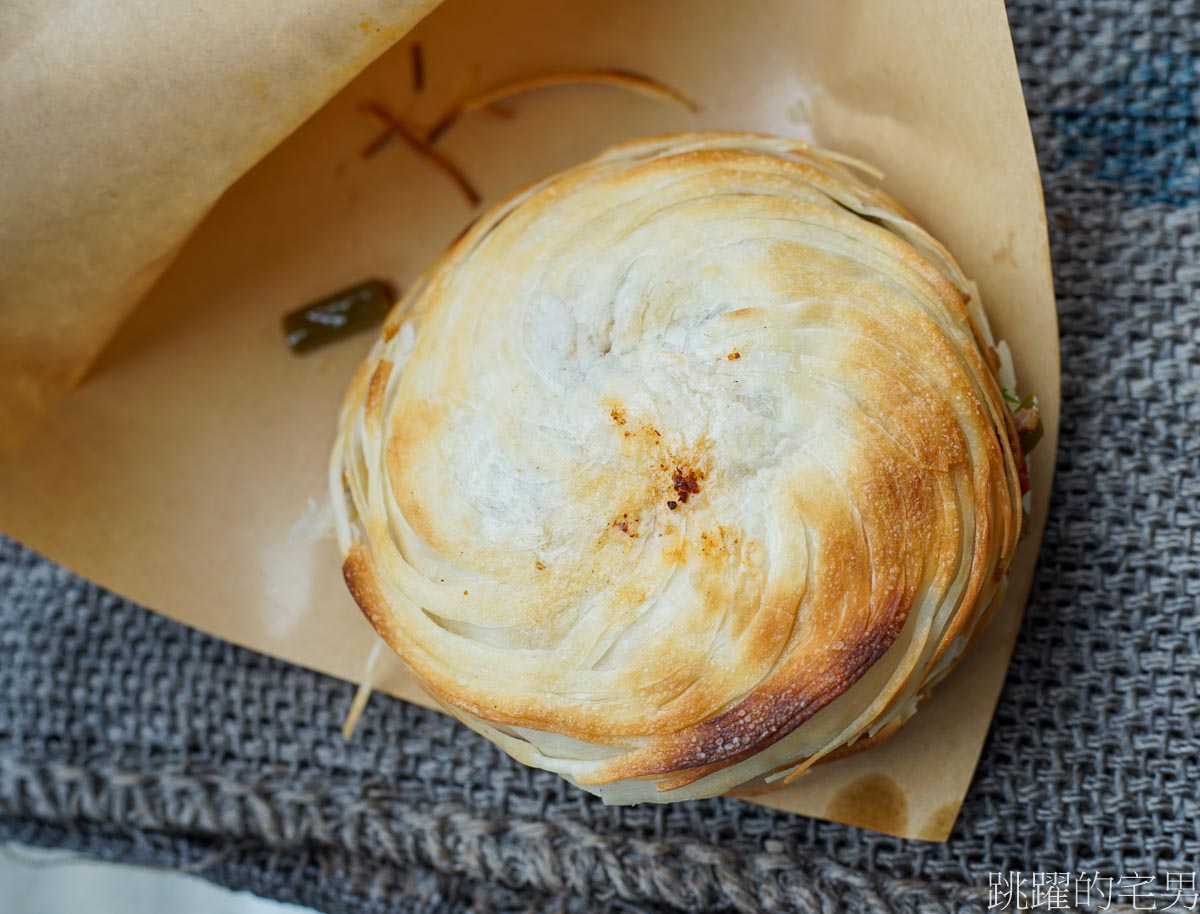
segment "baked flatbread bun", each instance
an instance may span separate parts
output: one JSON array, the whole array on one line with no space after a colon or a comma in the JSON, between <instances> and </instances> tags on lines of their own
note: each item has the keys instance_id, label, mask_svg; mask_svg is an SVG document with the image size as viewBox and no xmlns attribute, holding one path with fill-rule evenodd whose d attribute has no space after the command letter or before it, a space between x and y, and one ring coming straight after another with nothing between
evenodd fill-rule
<instances>
[{"instance_id":1,"label":"baked flatbread bun","mask_svg":"<svg viewBox=\"0 0 1200 914\"><path fill-rule=\"evenodd\" d=\"M488 211L421 279L395 310L345 398L330 474L346 582L366 617L427 690L459 718L524 763L551 770L610 802L674 801L779 783L824 757L864 745L894 730L961 654L998 598L1021 527L1020 452L976 293L948 252L889 198L860 180L848 159L794 140L739 133L701 133L630 142L519 192Z\"/></svg>"}]
</instances>

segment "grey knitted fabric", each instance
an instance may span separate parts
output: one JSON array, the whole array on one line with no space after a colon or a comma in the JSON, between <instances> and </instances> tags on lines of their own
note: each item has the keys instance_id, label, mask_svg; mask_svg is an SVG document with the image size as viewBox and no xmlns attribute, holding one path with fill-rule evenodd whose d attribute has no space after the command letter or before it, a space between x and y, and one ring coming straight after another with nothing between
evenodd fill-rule
<instances>
[{"instance_id":1,"label":"grey knitted fabric","mask_svg":"<svg viewBox=\"0 0 1200 914\"><path fill-rule=\"evenodd\" d=\"M1064 389L1062 434L1051 517L1032 600L982 761L953 837L944 845L902 841L722 799L663 807L607 808L549 774L524 768L446 717L395 701L374 699L349 745L337 733L353 687L202 636L106 593L9 542L0 541L0 837L70 847L95 856L190 869L216 881L333 912L434 911L985 911L989 871L1093 871L1111 876L1200 870L1200 175L1200 0L1019 2L1009 6L1015 41L1043 170L1061 322Z\"/></svg>"}]
</instances>

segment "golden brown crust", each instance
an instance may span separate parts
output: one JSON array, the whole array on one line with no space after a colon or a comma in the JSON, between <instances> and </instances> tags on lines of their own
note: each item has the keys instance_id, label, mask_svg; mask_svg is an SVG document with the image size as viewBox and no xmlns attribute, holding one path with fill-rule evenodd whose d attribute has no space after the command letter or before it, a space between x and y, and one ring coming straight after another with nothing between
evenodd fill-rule
<instances>
[{"instance_id":1,"label":"golden brown crust","mask_svg":"<svg viewBox=\"0 0 1200 914\"><path fill-rule=\"evenodd\" d=\"M616 802L709 795L870 744L896 728L977 631L1013 553L1021 520L1015 430L966 301L969 285L947 252L886 197L865 185L837 158L794 141L747 134L694 134L632 142L511 196L477 221L402 301L347 395L332 471L347 585L364 614L423 684L453 712L524 761L548 767Z\"/></svg>"}]
</instances>

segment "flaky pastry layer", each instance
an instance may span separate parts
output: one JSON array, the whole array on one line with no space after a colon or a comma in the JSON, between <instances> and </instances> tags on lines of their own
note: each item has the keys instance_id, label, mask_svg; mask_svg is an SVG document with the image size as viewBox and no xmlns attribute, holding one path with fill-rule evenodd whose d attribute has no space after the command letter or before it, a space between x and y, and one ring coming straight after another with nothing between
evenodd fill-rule
<instances>
[{"instance_id":1,"label":"flaky pastry layer","mask_svg":"<svg viewBox=\"0 0 1200 914\"><path fill-rule=\"evenodd\" d=\"M668 801L763 787L893 731L957 659L1000 594L1021 528L1020 455L976 293L948 252L889 198L860 179L848 159L797 141L740 132L666 136L628 143L517 193L491 209L429 269L395 310L346 395L329 474L346 581L366 617L429 692L458 717L524 763L550 769L611 802Z\"/></svg>"}]
</instances>

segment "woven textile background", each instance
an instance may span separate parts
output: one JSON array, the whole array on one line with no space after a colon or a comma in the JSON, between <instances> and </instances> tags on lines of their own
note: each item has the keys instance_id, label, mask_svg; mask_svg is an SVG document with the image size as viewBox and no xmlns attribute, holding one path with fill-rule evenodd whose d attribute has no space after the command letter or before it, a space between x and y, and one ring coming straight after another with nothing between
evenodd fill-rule
<instances>
[{"instance_id":1,"label":"woven textile background","mask_svg":"<svg viewBox=\"0 0 1200 914\"><path fill-rule=\"evenodd\" d=\"M1063 425L1052 511L1032 601L978 773L953 836L944 846L902 841L724 800L655 808L607 808L551 775L522 768L466 729L433 712L376 697L349 745L337 733L352 687L202 636L109 594L0 539L0 838L67 846L99 857L191 869L213 880L332 912L435 911L985 911L989 871L1025 870L1159 874L1200 869L1200 203L1200 0L1021 0L1010 5L1010 18L1043 172L1060 312L1064 380Z\"/></svg>"}]
</instances>

